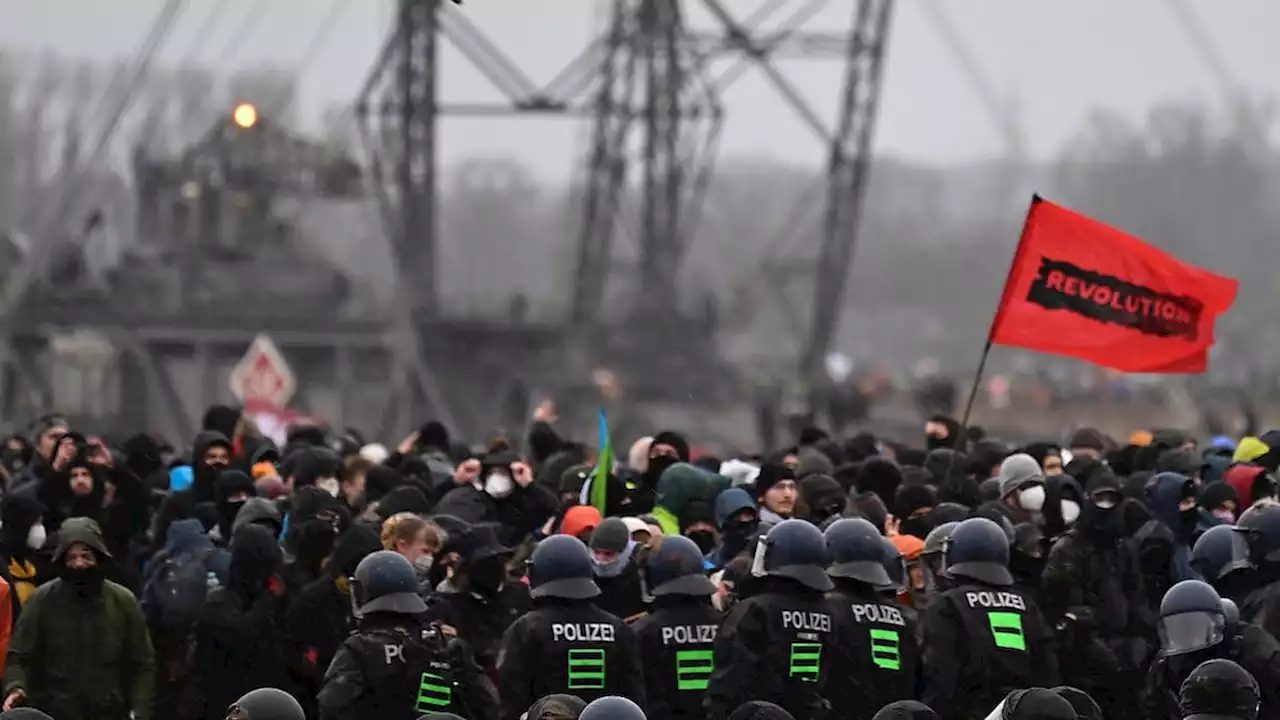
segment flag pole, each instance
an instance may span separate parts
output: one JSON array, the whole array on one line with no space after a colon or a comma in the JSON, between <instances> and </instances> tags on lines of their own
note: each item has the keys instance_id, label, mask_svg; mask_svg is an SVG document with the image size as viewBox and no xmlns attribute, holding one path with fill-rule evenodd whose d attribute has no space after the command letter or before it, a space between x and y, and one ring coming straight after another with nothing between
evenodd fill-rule
<instances>
[{"instance_id":1,"label":"flag pole","mask_svg":"<svg viewBox=\"0 0 1280 720\"><path fill-rule=\"evenodd\" d=\"M1029 232L1029 221L1036 207L1043 199L1037 194L1033 194L1015 252L1012 254L1009 268L998 306L992 318L981 355L971 384L961 420L958 436L952 441L952 450L959 451L966 437L969 423L984 374L986 365L993 345L992 339L1001 319L1003 311L1008 302L1011 291L1010 279L1018 263ZM946 475L949 476L955 463L954 453L949 461Z\"/></svg>"}]
</instances>

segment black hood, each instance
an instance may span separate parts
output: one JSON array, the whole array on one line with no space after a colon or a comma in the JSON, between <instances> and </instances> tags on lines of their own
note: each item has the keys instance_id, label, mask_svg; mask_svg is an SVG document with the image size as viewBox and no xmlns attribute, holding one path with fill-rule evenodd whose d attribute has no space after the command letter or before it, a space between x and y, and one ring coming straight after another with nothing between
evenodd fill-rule
<instances>
[{"instance_id":1,"label":"black hood","mask_svg":"<svg viewBox=\"0 0 1280 720\"><path fill-rule=\"evenodd\" d=\"M246 602L250 602L266 591L271 577L279 571L283 558L283 554L275 539L267 529L253 524L239 527L235 532L231 545L231 557L228 575L228 589L238 595Z\"/></svg>"},{"instance_id":2,"label":"black hood","mask_svg":"<svg viewBox=\"0 0 1280 720\"><path fill-rule=\"evenodd\" d=\"M191 491L195 497L196 502L215 502L215 485L216 473L210 472L203 462L204 456L209 448L215 446L223 446L230 454L232 446L228 438L221 433L213 431L205 431L197 434L192 445L192 457L193 483L191 487Z\"/></svg>"}]
</instances>

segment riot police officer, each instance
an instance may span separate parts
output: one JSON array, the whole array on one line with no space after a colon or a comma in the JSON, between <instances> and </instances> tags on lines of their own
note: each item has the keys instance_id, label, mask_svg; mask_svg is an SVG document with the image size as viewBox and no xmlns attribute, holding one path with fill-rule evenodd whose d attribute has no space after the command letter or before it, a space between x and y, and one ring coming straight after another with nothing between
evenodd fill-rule
<instances>
[{"instance_id":1,"label":"riot police officer","mask_svg":"<svg viewBox=\"0 0 1280 720\"><path fill-rule=\"evenodd\" d=\"M751 575L762 579L752 595L736 604L722 626L715 643L715 668L708 686L705 708L709 720L726 720L734 710L750 699L775 703L798 718L822 720L831 708L825 697L825 663L837 639L831 605L824 595L834 587L826 572L830 557L822 534L815 526L803 520L786 520L772 527L756 546Z\"/></svg>"},{"instance_id":2,"label":"riot police officer","mask_svg":"<svg viewBox=\"0 0 1280 720\"><path fill-rule=\"evenodd\" d=\"M470 720L496 720L498 707L496 690L474 661L466 644L446 634L438 623L428 623L425 618L426 604L418 593L418 580L413 565L399 553L381 550L362 559L349 583L358 629L341 644L328 670L318 700L321 720L412 720L431 712L453 713Z\"/></svg>"},{"instance_id":3,"label":"riot police officer","mask_svg":"<svg viewBox=\"0 0 1280 720\"><path fill-rule=\"evenodd\" d=\"M828 685L827 696L831 703L833 716L850 720L870 718L878 708L899 700L914 699L919 665L914 621L906 616L901 605L886 598L879 589L894 583L884 565L884 539L870 521L859 519L839 519L823 533L833 562L827 571L836 588L829 594L837 622L837 642L831 652L830 673L843 680Z\"/></svg>"},{"instance_id":4,"label":"riot police officer","mask_svg":"<svg viewBox=\"0 0 1280 720\"><path fill-rule=\"evenodd\" d=\"M260 688L249 692L240 698L227 709L226 720L305 720L305 714L299 703L292 695L275 688Z\"/></svg>"},{"instance_id":5,"label":"riot police officer","mask_svg":"<svg viewBox=\"0 0 1280 720\"><path fill-rule=\"evenodd\" d=\"M1143 713L1148 718L1177 717L1179 688L1192 671L1203 662L1212 659L1229 659L1238 663L1257 679L1264 690L1262 698L1264 717L1276 717L1280 706L1280 644L1264 630L1248 623L1239 623L1233 637L1228 636L1226 612L1219 594L1209 584L1196 580L1186 580L1176 584L1166 592L1161 602L1159 628L1161 651L1149 669L1143 694Z\"/></svg>"},{"instance_id":6,"label":"riot police officer","mask_svg":"<svg viewBox=\"0 0 1280 720\"><path fill-rule=\"evenodd\" d=\"M658 537L637 558L642 586L651 604L651 610L633 625L645 664L647 710L653 717L674 720L701 720L704 695L714 666L714 641L723 616L710 603L716 588L703 573L702 553L693 541L683 536Z\"/></svg>"},{"instance_id":7,"label":"riot police officer","mask_svg":"<svg viewBox=\"0 0 1280 720\"><path fill-rule=\"evenodd\" d=\"M1244 621L1259 624L1274 636L1280 635L1280 506L1253 507L1243 514L1235 527L1239 536L1233 546L1233 567L1246 564L1250 570L1245 594L1236 597Z\"/></svg>"},{"instance_id":8,"label":"riot police officer","mask_svg":"<svg viewBox=\"0 0 1280 720\"><path fill-rule=\"evenodd\" d=\"M1181 686L1178 697L1179 717L1188 720L1211 717L1220 720L1258 720L1262 699L1259 685L1254 677L1238 664L1229 660L1218 659L1206 661L1194 669Z\"/></svg>"},{"instance_id":9,"label":"riot police officer","mask_svg":"<svg viewBox=\"0 0 1280 720\"><path fill-rule=\"evenodd\" d=\"M1204 580L1214 587L1223 598L1243 599L1250 589L1250 562L1247 549L1240 546L1245 544L1248 534L1228 525L1218 525L1210 528L1199 537L1193 546L1191 564Z\"/></svg>"},{"instance_id":10,"label":"riot police officer","mask_svg":"<svg viewBox=\"0 0 1280 720\"><path fill-rule=\"evenodd\" d=\"M596 606L591 600L601 593L595 582L591 552L582 541L567 535L554 535L539 542L528 563L528 578L535 609L516 620L505 632L498 661L503 720L517 720L539 697L559 693L573 694L589 702L608 695L622 695L644 702L644 687L637 642L633 630L620 619Z\"/></svg>"},{"instance_id":11,"label":"riot police officer","mask_svg":"<svg viewBox=\"0 0 1280 720\"><path fill-rule=\"evenodd\" d=\"M1055 686L1059 680L1052 632L1032 598L1015 587L1008 565L1010 554L1010 536L996 523L984 518L971 518L961 522L951 535L944 553L944 572L952 586L929 603L923 623L924 702L947 718L966 718L983 715L1014 689L1038 686Z\"/></svg>"}]
</instances>

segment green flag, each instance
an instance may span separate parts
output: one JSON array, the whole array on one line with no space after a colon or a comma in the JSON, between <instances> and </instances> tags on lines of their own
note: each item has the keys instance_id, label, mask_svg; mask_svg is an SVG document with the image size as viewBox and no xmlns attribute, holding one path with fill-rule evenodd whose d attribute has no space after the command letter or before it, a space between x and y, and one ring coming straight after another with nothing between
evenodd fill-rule
<instances>
[{"instance_id":1,"label":"green flag","mask_svg":"<svg viewBox=\"0 0 1280 720\"><path fill-rule=\"evenodd\" d=\"M591 503L602 515L606 515L606 508L608 481L613 465L613 454L605 410L600 408L598 417L599 421L598 455L596 466L592 474L590 496Z\"/></svg>"}]
</instances>

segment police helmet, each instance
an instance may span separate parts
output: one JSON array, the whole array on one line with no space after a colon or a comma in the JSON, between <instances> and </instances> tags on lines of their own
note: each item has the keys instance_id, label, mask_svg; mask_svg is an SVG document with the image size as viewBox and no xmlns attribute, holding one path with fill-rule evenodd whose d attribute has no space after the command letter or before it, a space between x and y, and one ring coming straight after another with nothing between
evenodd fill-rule
<instances>
[{"instance_id":1,"label":"police helmet","mask_svg":"<svg viewBox=\"0 0 1280 720\"><path fill-rule=\"evenodd\" d=\"M1241 515L1234 529L1242 536L1243 542L1237 541L1234 547L1233 562L1241 563L1247 562L1249 567L1256 567L1267 563L1280 562L1280 504L1251 508Z\"/></svg>"},{"instance_id":2,"label":"police helmet","mask_svg":"<svg viewBox=\"0 0 1280 720\"><path fill-rule=\"evenodd\" d=\"M762 538L757 548L752 570L753 575L764 575L790 578L812 589L825 592L834 588L833 583L826 573L830 558L825 539L817 527L803 520L789 519L777 524Z\"/></svg>"},{"instance_id":3,"label":"police helmet","mask_svg":"<svg viewBox=\"0 0 1280 720\"><path fill-rule=\"evenodd\" d=\"M241 697L228 708L225 716L227 720L305 720L305 714L297 700L290 694L275 688L260 688L251 691Z\"/></svg>"},{"instance_id":4,"label":"police helmet","mask_svg":"<svg viewBox=\"0 0 1280 720\"><path fill-rule=\"evenodd\" d=\"M1203 662L1195 668L1181 685L1178 697L1180 716L1189 720L1200 720L1204 718L1230 718L1240 720L1256 720L1260 712L1261 696L1259 685L1251 674L1235 662L1227 659L1214 659Z\"/></svg>"},{"instance_id":5,"label":"police helmet","mask_svg":"<svg viewBox=\"0 0 1280 720\"><path fill-rule=\"evenodd\" d=\"M907 564L905 556L891 540L886 537L881 539L885 551L882 560L884 569L889 578L889 583L878 588L883 592L891 592L895 595L906 591L907 569Z\"/></svg>"},{"instance_id":6,"label":"police helmet","mask_svg":"<svg viewBox=\"0 0 1280 720\"><path fill-rule=\"evenodd\" d=\"M1193 547L1191 563L1194 569L1210 584L1215 584L1231 572L1248 569L1250 565L1248 542L1249 533L1226 525L1220 525L1208 529L1198 538Z\"/></svg>"},{"instance_id":7,"label":"police helmet","mask_svg":"<svg viewBox=\"0 0 1280 720\"><path fill-rule=\"evenodd\" d=\"M716 593L716 587L705 574L703 556L696 543L684 536L675 535L657 538L650 548L640 572L650 595L654 597L668 595L707 596Z\"/></svg>"},{"instance_id":8,"label":"police helmet","mask_svg":"<svg viewBox=\"0 0 1280 720\"><path fill-rule=\"evenodd\" d=\"M1240 610L1238 606L1233 600L1225 597L1221 599L1221 604L1225 625L1228 629L1239 626L1241 619Z\"/></svg>"},{"instance_id":9,"label":"police helmet","mask_svg":"<svg viewBox=\"0 0 1280 720\"><path fill-rule=\"evenodd\" d=\"M387 612L407 614L423 613L427 608L419 592L418 578L413 566L405 557L393 551L383 550L368 555L357 565L352 586L352 594L361 615L373 612Z\"/></svg>"},{"instance_id":10,"label":"police helmet","mask_svg":"<svg viewBox=\"0 0 1280 720\"><path fill-rule=\"evenodd\" d=\"M946 584L944 572L944 556L946 545L960 521L951 521L939 525L930 531L925 540L925 544L920 556L921 565L924 571L926 591L933 592L940 589Z\"/></svg>"},{"instance_id":11,"label":"police helmet","mask_svg":"<svg viewBox=\"0 0 1280 720\"><path fill-rule=\"evenodd\" d=\"M847 578L878 587L888 586L892 581L885 567L884 538L876 527L865 518L843 518L831 524L824 533L824 538L833 563L826 572L833 577Z\"/></svg>"},{"instance_id":12,"label":"police helmet","mask_svg":"<svg viewBox=\"0 0 1280 720\"><path fill-rule=\"evenodd\" d=\"M1223 641L1225 636L1225 617L1220 596L1209 584L1198 580L1184 580L1174 585L1165 593L1160 605L1159 633L1163 652L1168 655L1183 654L1215 646Z\"/></svg>"},{"instance_id":13,"label":"police helmet","mask_svg":"<svg viewBox=\"0 0 1280 720\"><path fill-rule=\"evenodd\" d=\"M535 598L549 597L567 599L589 599L599 595L600 591L595 582L594 565L590 550L580 539L566 535L555 535L540 541L528 562L528 574L531 596Z\"/></svg>"},{"instance_id":14,"label":"police helmet","mask_svg":"<svg viewBox=\"0 0 1280 720\"><path fill-rule=\"evenodd\" d=\"M578 720L647 720L644 711L635 703L629 699L619 696L603 696L587 704L578 717Z\"/></svg>"},{"instance_id":15,"label":"police helmet","mask_svg":"<svg viewBox=\"0 0 1280 720\"><path fill-rule=\"evenodd\" d=\"M944 557L944 571L947 576L965 578L997 586L1010 586L1014 581L1008 567L1010 556L1010 537L1001 526L985 518L971 518L959 523L947 542Z\"/></svg>"}]
</instances>

